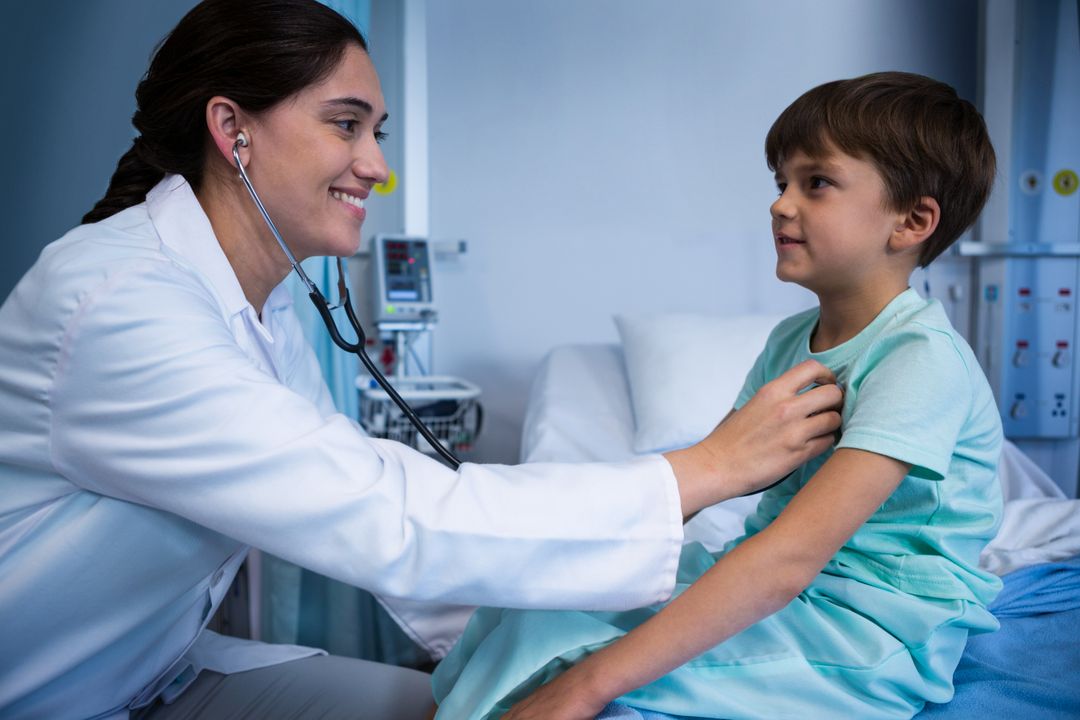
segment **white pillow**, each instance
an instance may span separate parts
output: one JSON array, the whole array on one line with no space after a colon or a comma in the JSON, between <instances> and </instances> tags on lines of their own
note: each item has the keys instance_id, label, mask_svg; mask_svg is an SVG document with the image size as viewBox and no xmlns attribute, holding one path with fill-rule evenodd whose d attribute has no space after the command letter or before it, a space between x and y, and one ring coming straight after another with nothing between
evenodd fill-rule
<instances>
[{"instance_id":1,"label":"white pillow","mask_svg":"<svg viewBox=\"0 0 1080 720\"><path fill-rule=\"evenodd\" d=\"M761 315L718 316L669 313L615 316L615 321L622 343L635 419L634 451L638 453L658 452L690 445L707 435L731 409L747 375L773 327L781 320L783 316Z\"/></svg>"}]
</instances>

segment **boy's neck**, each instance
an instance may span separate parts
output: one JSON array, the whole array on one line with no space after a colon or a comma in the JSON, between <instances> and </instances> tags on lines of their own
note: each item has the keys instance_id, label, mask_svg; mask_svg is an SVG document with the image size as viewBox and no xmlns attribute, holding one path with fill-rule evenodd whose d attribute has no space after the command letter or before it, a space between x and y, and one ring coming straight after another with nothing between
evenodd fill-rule
<instances>
[{"instance_id":1,"label":"boy's neck","mask_svg":"<svg viewBox=\"0 0 1080 720\"><path fill-rule=\"evenodd\" d=\"M814 352L821 352L835 347L851 339L868 326L892 300L908 288L906 277L903 281L885 284L880 286L849 289L832 293L819 293L820 311L819 321L810 339L810 349Z\"/></svg>"}]
</instances>

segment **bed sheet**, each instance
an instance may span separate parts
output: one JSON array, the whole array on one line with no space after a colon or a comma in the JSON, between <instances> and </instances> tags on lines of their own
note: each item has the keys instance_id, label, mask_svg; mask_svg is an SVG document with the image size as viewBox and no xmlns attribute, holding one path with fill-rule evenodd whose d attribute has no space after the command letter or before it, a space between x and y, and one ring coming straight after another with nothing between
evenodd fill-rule
<instances>
[{"instance_id":1,"label":"bed sheet","mask_svg":"<svg viewBox=\"0 0 1080 720\"><path fill-rule=\"evenodd\" d=\"M620 347L614 344L582 345L562 345L549 352L542 362L532 385L523 427L521 462L574 462L619 461L633 457L634 419L627 376Z\"/></svg>"}]
</instances>

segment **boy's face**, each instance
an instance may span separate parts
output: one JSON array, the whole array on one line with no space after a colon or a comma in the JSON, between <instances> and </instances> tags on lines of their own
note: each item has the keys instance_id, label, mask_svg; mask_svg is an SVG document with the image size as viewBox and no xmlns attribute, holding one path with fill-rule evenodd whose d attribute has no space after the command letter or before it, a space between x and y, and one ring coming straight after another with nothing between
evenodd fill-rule
<instances>
[{"instance_id":1,"label":"boy's face","mask_svg":"<svg viewBox=\"0 0 1080 720\"><path fill-rule=\"evenodd\" d=\"M776 182L780 195L771 207L772 227L777 254L777 275L782 281L794 282L820 295L872 289L891 273L888 245L889 236L903 223L903 214L888 209L884 181L871 163L834 150L824 158L811 158L799 150L784 159L776 173Z\"/></svg>"}]
</instances>

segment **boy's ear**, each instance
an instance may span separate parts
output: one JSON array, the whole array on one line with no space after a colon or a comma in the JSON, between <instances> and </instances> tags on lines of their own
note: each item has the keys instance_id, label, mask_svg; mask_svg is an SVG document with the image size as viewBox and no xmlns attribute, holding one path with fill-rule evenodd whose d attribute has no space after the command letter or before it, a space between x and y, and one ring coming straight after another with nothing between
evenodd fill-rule
<instances>
[{"instance_id":1,"label":"boy's ear","mask_svg":"<svg viewBox=\"0 0 1080 720\"><path fill-rule=\"evenodd\" d=\"M890 248L896 251L904 251L917 247L931 236L938 226L940 219L940 207L936 199L930 196L924 196L919 198L913 208L903 215L889 241Z\"/></svg>"}]
</instances>

